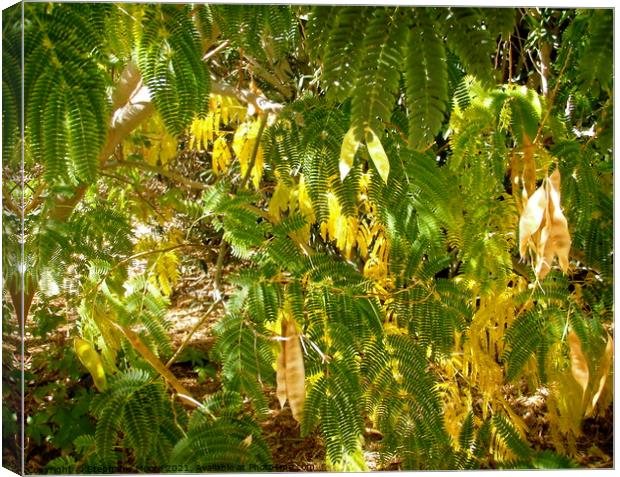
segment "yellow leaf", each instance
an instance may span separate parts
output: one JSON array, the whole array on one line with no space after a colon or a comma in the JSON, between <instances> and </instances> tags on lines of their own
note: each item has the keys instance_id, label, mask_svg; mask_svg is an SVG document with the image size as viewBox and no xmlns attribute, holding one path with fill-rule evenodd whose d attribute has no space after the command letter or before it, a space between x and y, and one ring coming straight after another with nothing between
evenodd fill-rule
<instances>
[{"instance_id":1,"label":"yellow leaf","mask_svg":"<svg viewBox=\"0 0 620 477\"><path fill-rule=\"evenodd\" d=\"M610 367L613 360L613 338L609 335L606 346L599 369L600 377L597 390L590 403L586 415L587 418L591 415L601 395L606 383Z\"/></svg>"},{"instance_id":2,"label":"yellow leaf","mask_svg":"<svg viewBox=\"0 0 620 477\"><path fill-rule=\"evenodd\" d=\"M232 148L235 154L240 159L242 155L243 148L245 144L249 128L249 123L242 123L236 130L234 135L232 144Z\"/></svg>"},{"instance_id":3,"label":"yellow leaf","mask_svg":"<svg viewBox=\"0 0 620 477\"><path fill-rule=\"evenodd\" d=\"M161 140L159 147L159 159L162 165L165 166L170 162L170 160L176 157L177 149L177 141L173 136L169 134L165 134Z\"/></svg>"},{"instance_id":4,"label":"yellow leaf","mask_svg":"<svg viewBox=\"0 0 620 477\"><path fill-rule=\"evenodd\" d=\"M390 169L389 160L379 139L372 129L366 127L366 143L368 151L381 177L386 184L387 182Z\"/></svg>"},{"instance_id":5,"label":"yellow leaf","mask_svg":"<svg viewBox=\"0 0 620 477\"><path fill-rule=\"evenodd\" d=\"M105 391L107 387L106 377L101 358L90 342L78 337L74 338L74 346L77 356L90 373L96 387L100 391Z\"/></svg>"},{"instance_id":6,"label":"yellow leaf","mask_svg":"<svg viewBox=\"0 0 620 477\"><path fill-rule=\"evenodd\" d=\"M589 370L586 358L583 353L580 340L576 333L571 330L568 335L568 342L570 354L571 366L571 373L581 388L584 395L588 385L589 377Z\"/></svg>"},{"instance_id":7,"label":"yellow leaf","mask_svg":"<svg viewBox=\"0 0 620 477\"><path fill-rule=\"evenodd\" d=\"M214 174L218 175L226 172L231 161L232 157L228 146L226 141L224 137L219 137L214 143L213 147L212 158L212 167Z\"/></svg>"},{"instance_id":8,"label":"yellow leaf","mask_svg":"<svg viewBox=\"0 0 620 477\"><path fill-rule=\"evenodd\" d=\"M204 121L199 118L195 118L192 122L190 128L190 141L189 145L190 149L203 150L204 136L203 132L204 126Z\"/></svg>"},{"instance_id":9,"label":"yellow leaf","mask_svg":"<svg viewBox=\"0 0 620 477\"><path fill-rule=\"evenodd\" d=\"M315 216L313 206L305 184L305 179L303 175L301 175L299 180L298 189L298 203L300 212L304 218L311 222L315 222Z\"/></svg>"},{"instance_id":10,"label":"yellow leaf","mask_svg":"<svg viewBox=\"0 0 620 477\"><path fill-rule=\"evenodd\" d=\"M342 214L340 205L336 196L331 191L327 193L328 205L328 209L329 213L327 222L326 227L329 238L333 240L337 235L338 231L338 227Z\"/></svg>"},{"instance_id":11,"label":"yellow leaf","mask_svg":"<svg viewBox=\"0 0 620 477\"><path fill-rule=\"evenodd\" d=\"M258 147L254 164L251 174L252 178L252 182L256 190L259 190L260 182L262 178L264 166L264 155L263 151L262 146L258 146ZM255 138L252 142L256 142Z\"/></svg>"},{"instance_id":12,"label":"yellow leaf","mask_svg":"<svg viewBox=\"0 0 620 477\"><path fill-rule=\"evenodd\" d=\"M163 295L169 296L172 291L172 287L177 283L179 276L178 265L179 259L173 251L172 251L161 254L155 262L156 277Z\"/></svg>"},{"instance_id":13,"label":"yellow leaf","mask_svg":"<svg viewBox=\"0 0 620 477\"><path fill-rule=\"evenodd\" d=\"M527 204L520 218L519 225L519 237L520 245L519 249L521 257L525 256L527 249L527 244L530 239L540 227L545 213L547 203L546 192L544 186L541 186L528 200Z\"/></svg>"},{"instance_id":14,"label":"yellow leaf","mask_svg":"<svg viewBox=\"0 0 620 477\"><path fill-rule=\"evenodd\" d=\"M361 257L365 259L368 257L368 247L372 239L371 233L367 224L362 222L359 227L356 239L357 247Z\"/></svg>"},{"instance_id":15,"label":"yellow leaf","mask_svg":"<svg viewBox=\"0 0 620 477\"><path fill-rule=\"evenodd\" d=\"M341 149L339 165L340 175L341 180L345 179L353 165L354 157L360 143L356 136L354 127L351 127L347 132L344 137Z\"/></svg>"},{"instance_id":16,"label":"yellow leaf","mask_svg":"<svg viewBox=\"0 0 620 477\"><path fill-rule=\"evenodd\" d=\"M275 189L273 194L269 202L268 209L269 214L275 221L279 221L282 214L285 211L289 208L289 200L291 193L291 189L283 182L278 182Z\"/></svg>"},{"instance_id":17,"label":"yellow leaf","mask_svg":"<svg viewBox=\"0 0 620 477\"><path fill-rule=\"evenodd\" d=\"M205 140L205 146L207 142L208 141L213 141L214 125L214 115L211 111L207 116L205 120L205 130L204 134Z\"/></svg>"}]
</instances>

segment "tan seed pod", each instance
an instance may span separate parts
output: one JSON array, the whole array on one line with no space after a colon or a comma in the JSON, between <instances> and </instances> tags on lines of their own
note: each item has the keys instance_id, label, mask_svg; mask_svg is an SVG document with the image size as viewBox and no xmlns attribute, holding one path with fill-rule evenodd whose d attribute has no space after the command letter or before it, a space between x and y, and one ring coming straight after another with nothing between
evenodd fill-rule
<instances>
[{"instance_id":1,"label":"tan seed pod","mask_svg":"<svg viewBox=\"0 0 620 477\"><path fill-rule=\"evenodd\" d=\"M550 213L552 226L549 239L553 248L554 254L558 256L558 260L561 268L564 273L568 272L569 255L571 243L571 239L569 234L567 221L561 209L560 202L560 173L558 167L550 177L548 181L550 203Z\"/></svg>"},{"instance_id":2,"label":"tan seed pod","mask_svg":"<svg viewBox=\"0 0 620 477\"><path fill-rule=\"evenodd\" d=\"M281 342L280 349L280 353L277 360L276 375L276 396L280 404L281 408L283 408L286 402L287 398L286 371L286 355L285 342ZM286 325L286 319L282 319L282 335L285 335Z\"/></svg>"},{"instance_id":3,"label":"tan seed pod","mask_svg":"<svg viewBox=\"0 0 620 477\"><path fill-rule=\"evenodd\" d=\"M587 361L583 353L580 340L576 333L571 330L568 334L568 342L570 354L571 366L571 373L581 388L584 394L585 394L588 385L589 377L589 370Z\"/></svg>"},{"instance_id":4,"label":"tan seed pod","mask_svg":"<svg viewBox=\"0 0 620 477\"><path fill-rule=\"evenodd\" d=\"M534 146L531 142L528 136L525 133L523 139L524 141L523 152L523 171L522 176L524 188L528 197L531 196L535 188L536 182L536 166L534 158Z\"/></svg>"},{"instance_id":5,"label":"tan seed pod","mask_svg":"<svg viewBox=\"0 0 620 477\"><path fill-rule=\"evenodd\" d=\"M294 418L300 423L305 397L305 372L303 358L303 354L300 339L296 329L295 323L291 321L286 325L286 333L288 340L284 342L285 355L286 383L287 396L292 412Z\"/></svg>"},{"instance_id":6,"label":"tan seed pod","mask_svg":"<svg viewBox=\"0 0 620 477\"><path fill-rule=\"evenodd\" d=\"M606 347L602 358L600 362L599 371L599 377L598 388L591 401L589 404L588 409L586 413L586 417L592 415L594 409L605 387L610 368L613 361L613 338L608 335Z\"/></svg>"},{"instance_id":7,"label":"tan seed pod","mask_svg":"<svg viewBox=\"0 0 620 477\"><path fill-rule=\"evenodd\" d=\"M547 195L544 186L540 186L528 200L525 208L520 218L519 225L519 249L521 257L525 257L527 250L527 245L530 239L539 229L544 217L547 204Z\"/></svg>"}]
</instances>

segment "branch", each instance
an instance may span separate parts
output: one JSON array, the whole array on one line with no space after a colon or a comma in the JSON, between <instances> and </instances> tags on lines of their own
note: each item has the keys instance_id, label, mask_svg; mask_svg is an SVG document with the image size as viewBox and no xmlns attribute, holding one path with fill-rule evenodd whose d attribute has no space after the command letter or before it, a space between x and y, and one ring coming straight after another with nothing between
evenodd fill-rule
<instances>
[{"instance_id":1,"label":"branch","mask_svg":"<svg viewBox=\"0 0 620 477\"><path fill-rule=\"evenodd\" d=\"M290 87L288 87L275 75L267 70L261 65L253 58L246 55L244 55L245 58L252 67L253 70L272 86L276 89L286 98L291 98L293 93Z\"/></svg>"},{"instance_id":2,"label":"branch","mask_svg":"<svg viewBox=\"0 0 620 477\"><path fill-rule=\"evenodd\" d=\"M245 103L251 104L259 111L266 113L271 113L278 114L284 107L284 105L279 103L273 102L265 97L246 89L237 88L222 82L212 79L211 88L211 93L223 96L233 97Z\"/></svg>"},{"instance_id":3,"label":"branch","mask_svg":"<svg viewBox=\"0 0 620 477\"><path fill-rule=\"evenodd\" d=\"M221 50L229 45L229 40L225 40L219 45L205 54L202 59L204 61L208 60L210 58L216 54Z\"/></svg>"},{"instance_id":4,"label":"branch","mask_svg":"<svg viewBox=\"0 0 620 477\"><path fill-rule=\"evenodd\" d=\"M222 272L225 256L228 249L227 243L222 236L219 248L218 255L216 263L216 270L214 280L214 284L217 294L218 298L222 296L221 287Z\"/></svg>"},{"instance_id":5,"label":"branch","mask_svg":"<svg viewBox=\"0 0 620 477\"><path fill-rule=\"evenodd\" d=\"M263 114L255 142L253 146L251 159L248 165L248 168L238 188L243 189L248 182L251 172L254 167L261 139L267 120L267 114ZM221 286L222 270L226 253L228 249L228 245L222 237L219 250L216 264L215 285L217 291L221 296Z\"/></svg>"},{"instance_id":6,"label":"branch","mask_svg":"<svg viewBox=\"0 0 620 477\"><path fill-rule=\"evenodd\" d=\"M541 77L541 87L543 96L548 97L549 93L549 87L548 87L550 78L549 77L551 70L551 45L547 42L542 42L539 48L538 52L540 60L540 69L539 73Z\"/></svg>"},{"instance_id":7,"label":"branch","mask_svg":"<svg viewBox=\"0 0 620 477\"><path fill-rule=\"evenodd\" d=\"M202 190L211 187L203 183L197 182L187 178L179 174L145 162L135 161L115 161L117 162L108 163L103 166L104 169L108 169L120 167L132 167L156 173L185 185L193 189L198 189Z\"/></svg>"},{"instance_id":8,"label":"branch","mask_svg":"<svg viewBox=\"0 0 620 477\"><path fill-rule=\"evenodd\" d=\"M543 130L544 125L548 119L552 109L561 83L561 79L568 65L572 52L572 47L569 47L564 63L557 77L557 81L555 86L553 90L549 96L547 100L547 109L545 115L540 124L535 138L533 142L534 144L538 141Z\"/></svg>"},{"instance_id":9,"label":"branch","mask_svg":"<svg viewBox=\"0 0 620 477\"><path fill-rule=\"evenodd\" d=\"M104 164L113 153L116 148L132 131L155 110L147 87L141 86L128 97L126 91L129 83L139 85L141 81L139 71L128 67L124 71L113 95L117 101L127 98L128 102L122 106L116 109L111 119L107 139L98 157L99 164ZM49 217L55 220L64 221L69 217L76 206L82 199L88 187L88 184L81 184L75 190L74 195L68 198L58 199L50 212ZM127 76L132 70L133 78Z\"/></svg>"},{"instance_id":10,"label":"branch","mask_svg":"<svg viewBox=\"0 0 620 477\"><path fill-rule=\"evenodd\" d=\"M24 215L27 215L31 211L35 209L42 203L44 198L43 194L47 189L47 185L43 180L24 209Z\"/></svg>"},{"instance_id":11,"label":"branch","mask_svg":"<svg viewBox=\"0 0 620 477\"><path fill-rule=\"evenodd\" d=\"M130 60L122 71L116 86L115 90L112 95L112 99L115 110L122 107L131 99L133 93L137 92L138 88L141 83L141 76L137 67L134 62Z\"/></svg>"},{"instance_id":12,"label":"branch","mask_svg":"<svg viewBox=\"0 0 620 477\"><path fill-rule=\"evenodd\" d=\"M4 182L2 185L2 189L3 205L9 210L16 214L21 216L21 208L14 202L13 198L10 193L6 188Z\"/></svg>"},{"instance_id":13,"label":"branch","mask_svg":"<svg viewBox=\"0 0 620 477\"><path fill-rule=\"evenodd\" d=\"M204 323L210 315L219 304L223 303L223 298L219 298L219 299L210 305L209 309L205 313L202 319L195 325L174 354L165 365L166 369L170 367L185 348L194 334Z\"/></svg>"},{"instance_id":14,"label":"branch","mask_svg":"<svg viewBox=\"0 0 620 477\"><path fill-rule=\"evenodd\" d=\"M142 341L138 335L130 329L115 322L111 322L114 326L122 332L132 346L163 378L171 384L178 394L188 396L193 399L190 393L153 353Z\"/></svg>"}]
</instances>

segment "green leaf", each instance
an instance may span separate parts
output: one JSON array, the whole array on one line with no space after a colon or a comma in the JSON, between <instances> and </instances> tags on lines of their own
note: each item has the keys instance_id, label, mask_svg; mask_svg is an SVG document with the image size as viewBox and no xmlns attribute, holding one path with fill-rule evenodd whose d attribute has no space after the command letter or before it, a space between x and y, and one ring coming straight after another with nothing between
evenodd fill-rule
<instances>
[{"instance_id":1,"label":"green leaf","mask_svg":"<svg viewBox=\"0 0 620 477\"><path fill-rule=\"evenodd\" d=\"M342 144L339 163L340 175L341 180L344 180L352 167L355 154L361 142L357 137L355 133L355 128L351 127L346 133Z\"/></svg>"},{"instance_id":2,"label":"green leaf","mask_svg":"<svg viewBox=\"0 0 620 477\"><path fill-rule=\"evenodd\" d=\"M390 170L389 160L379 139L372 129L366 127L366 143L368 151L383 181L387 184L388 177Z\"/></svg>"}]
</instances>

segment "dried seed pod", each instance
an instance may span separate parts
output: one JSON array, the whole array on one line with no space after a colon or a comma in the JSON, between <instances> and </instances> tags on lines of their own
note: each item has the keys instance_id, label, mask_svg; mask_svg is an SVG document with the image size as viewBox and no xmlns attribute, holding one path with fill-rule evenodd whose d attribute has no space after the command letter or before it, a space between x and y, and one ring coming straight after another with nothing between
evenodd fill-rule
<instances>
[{"instance_id":1,"label":"dried seed pod","mask_svg":"<svg viewBox=\"0 0 620 477\"><path fill-rule=\"evenodd\" d=\"M571 366L571 372L574 378L582 389L582 390L585 395L589 380L589 370L587 361L583 353L580 340L576 333L571 330L568 334L568 342L570 354Z\"/></svg>"},{"instance_id":2,"label":"dried seed pod","mask_svg":"<svg viewBox=\"0 0 620 477\"><path fill-rule=\"evenodd\" d=\"M287 336L288 340L284 342L286 367L286 384L287 396L292 412L294 418L300 423L305 397L305 372L303 358L303 354L299 335L297 334L294 322L289 322L287 326Z\"/></svg>"},{"instance_id":3,"label":"dried seed pod","mask_svg":"<svg viewBox=\"0 0 620 477\"><path fill-rule=\"evenodd\" d=\"M544 217L547 204L547 195L544 186L540 186L528 200L527 204L520 218L519 225L519 237L520 245L519 249L521 257L525 257L527 250L527 245L530 239L539 229Z\"/></svg>"},{"instance_id":4,"label":"dried seed pod","mask_svg":"<svg viewBox=\"0 0 620 477\"><path fill-rule=\"evenodd\" d=\"M288 399L288 401L294 418L300 423L305 397L305 372L300 337L297 333L295 321L283 315L281 324L282 328L282 335L285 339L282 343L281 351L277 361L277 369L276 378L277 384L276 395L282 408Z\"/></svg>"}]
</instances>

